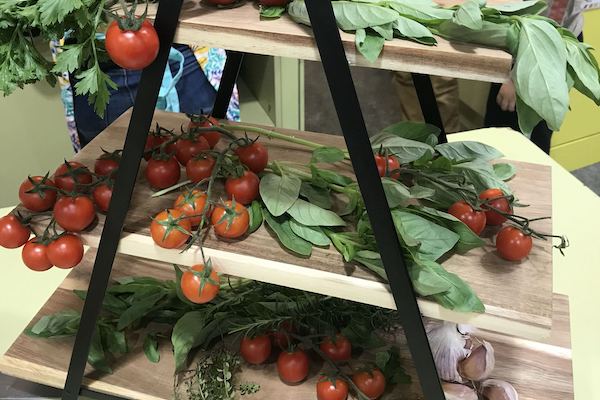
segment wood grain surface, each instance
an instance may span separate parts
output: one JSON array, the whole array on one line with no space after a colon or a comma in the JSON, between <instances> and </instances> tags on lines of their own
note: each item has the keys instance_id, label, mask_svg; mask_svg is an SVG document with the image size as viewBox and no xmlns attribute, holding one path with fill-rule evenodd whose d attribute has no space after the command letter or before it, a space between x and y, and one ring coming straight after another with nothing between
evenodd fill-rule
<instances>
[{"instance_id":1,"label":"wood grain surface","mask_svg":"<svg viewBox=\"0 0 600 400\"><path fill-rule=\"evenodd\" d=\"M517 389L522 400L568 400L573 398L571 364L569 343L570 339L569 329L562 329L569 326L568 300L563 296L554 295L556 326L562 328L553 332L552 339L539 343L489 332L478 331L477 337L490 341L495 348L496 362L493 377L510 381ZM174 362L170 343L166 341L159 346L161 361L155 365L148 361L139 345L132 345L132 352L116 360L112 365L114 373L109 375L99 373L87 366L84 385L93 390L134 399L172 399ZM20 378L58 388L63 388L74 338L35 339L22 334L0 360L0 372ZM263 387L259 393L242 398L255 399L300 400L314 399L314 386L321 365L314 361L308 381L298 386L290 387L279 381L274 363L256 367L244 365L242 372L239 376L240 382L257 382ZM96 250L90 249L81 264L71 272L33 320L33 325L40 317L66 309L80 310L83 304L71 291L75 289L87 289ZM116 279L128 276L150 276L162 279L173 279L173 273L163 265L154 261L119 255L116 260L111 279ZM399 385L382 399L423 399L415 377L411 385ZM400 330L396 336L404 366L414 378L415 373L403 335Z\"/></svg>"},{"instance_id":2,"label":"wood grain surface","mask_svg":"<svg viewBox=\"0 0 600 400\"><path fill-rule=\"evenodd\" d=\"M252 2L236 8L228 9L218 9L197 1L190 0L184 3L179 25L174 42L184 44L215 47L251 53L310 60L321 60L310 28L292 21L288 15L275 20L263 20L259 18L258 6ZM375 63L370 63L356 51L354 35L340 31L349 63L354 65L391 70L413 72L491 82L503 82L509 79L512 62L511 55L501 50L486 48L468 44L448 41L438 37L438 46L427 46L405 40L395 39L386 43L379 59ZM155 8L151 6L150 15L155 14Z\"/></svg>"}]
</instances>

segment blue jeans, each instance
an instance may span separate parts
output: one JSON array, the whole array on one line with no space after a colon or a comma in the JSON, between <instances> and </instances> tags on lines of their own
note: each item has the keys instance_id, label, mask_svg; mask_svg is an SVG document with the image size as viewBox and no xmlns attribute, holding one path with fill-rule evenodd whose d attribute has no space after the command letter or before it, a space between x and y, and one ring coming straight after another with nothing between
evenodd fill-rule
<instances>
[{"instance_id":1,"label":"blue jeans","mask_svg":"<svg viewBox=\"0 0 600 400\"><path fill-rule=\"evenodd\" d=\"M74 116L82 148L129 108L133 106L142 71L131 71L122 69L113 65L103 70L117 84L117 88L110 91L109 103L103 118L99 117L94 110L93 105L89 104L86 96L74 95ZM184 54L184 70L180 80L175 86L178 94L181 112L190 113L211 113L216 95L216 91L210 83L201 69L193 52L187 45L177 45L172 46ZM170 61L171 72L175 75L180 65ZM71 73L71 84L73 88L77 81Z\"/></svg>"}]
</instances>

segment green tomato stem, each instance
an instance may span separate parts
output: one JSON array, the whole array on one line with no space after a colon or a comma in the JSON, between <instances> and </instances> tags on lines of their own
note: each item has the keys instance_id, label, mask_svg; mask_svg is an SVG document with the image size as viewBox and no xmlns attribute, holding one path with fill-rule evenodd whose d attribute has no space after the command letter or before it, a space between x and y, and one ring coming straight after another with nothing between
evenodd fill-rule
<instances>
[{"instance_id":1,"label":"green tomato stem","mask_svg":"<svg viewBox=\"0 0 600 400\"><path fill-rule=\"evenodd\" d=\"M256 133L260 135L268 137L272 139L277 139L301 145L310 148L314 149L319 148L324 146L321 144L307 140L284 134L283 133L248 125L230 124L222 124L221 127L228 130L235 131L243 131Z\"/></svg>"}]
</instances>

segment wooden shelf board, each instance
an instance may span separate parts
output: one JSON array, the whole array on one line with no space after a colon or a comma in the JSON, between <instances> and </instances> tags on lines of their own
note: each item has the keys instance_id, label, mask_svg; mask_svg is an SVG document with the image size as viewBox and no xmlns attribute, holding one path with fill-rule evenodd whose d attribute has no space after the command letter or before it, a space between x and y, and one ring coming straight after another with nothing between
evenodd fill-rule
<instances>
[{"instance_id":1,"label":"wooden shelf board","mask_svg":"<svg viewBox=\"0 0 600 400\"><path fill-rule=\"evenodd\" d=\"M517 389L522 400L568 400L573 398L568 302L565 296L554 295L555 323L552 338L545 342L539 343L483 331L476 332L477 337L490 341L495 348L496 364L493 377L511 382ZM152 365L145 357L139 345L133 347L132 352L114 362L112 375L100 374L87 367L84 384L87 388L104 393L140 400L171 399L172 395L174 363L170 343L166 342L160 345L161 362ZM22 334L0 360L0 372L23 379L58 388L63 388L74 338L36 339ZM259 383L263 389L255 395L243 397L250 399L303 400L314 397L314 386L320 366L315 363L308 380L303 384L293 387L287 386L278 379L274 363L258 367L244 366L239 378L241 382L247 381ZM90 249L86 255L83 263L73 270L40 311L31 324L37 322L40 317L66 309L81 310L82 302L70 291L87 288L96 250ZM151 276L161 279L174 279L173 272L159 262L118 255L113 270L112 279L128 276ZM413 384L398 386L383 399L423 399L416 378ZM400 347L400 354L406 369L414 377L415 373L403 335L399 334L396 340Z\"/></svg>"},{"instance_id":2,"label":"wooden shelf board","mask_svg":"<svg viewBox=\"0 0 600 400\"><path fill-rule=\"evenodd\" d=\"M320 57L310 28L296 23L288 16L275 20L260 20L256 4L250 2L240 7L229 9L219 9L205 5L197 1L186 1L180 19L174 42L194 45L215 47L251 53L319 61ZM512 62L511 55L501 50L448 41L438 37L438 46L427 46L405 40L395 39L386 43L381 56L375 63L370 63L356 51L353 34L340 32L349 63L353 65L390 70L413 72L491 82L503 82L509 79ZM150 15L155 14L155 6L151 6Z\"/></svg>"}]
</instances>

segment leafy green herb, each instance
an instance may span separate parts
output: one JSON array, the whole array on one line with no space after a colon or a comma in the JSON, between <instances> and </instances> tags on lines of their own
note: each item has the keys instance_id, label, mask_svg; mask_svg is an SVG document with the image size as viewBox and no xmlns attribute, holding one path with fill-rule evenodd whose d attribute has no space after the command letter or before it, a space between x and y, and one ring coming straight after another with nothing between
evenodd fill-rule
<instances>
[{"instance_id":1,"label":"leafy green herb","mask_svg":"<svg viewBox=\"0 0 600 400\"><path fill-rule=\"evenodd\" d=\"M261 205L259 201L253 201L249 207L247 208L249 213L249 223L248 234L255 232L262 224L263 220L262 209Z\"/></svg>"},{"instance_id":2,"label":"leafy green herb","mask_svg":"<svg viewBox=\"0 0 600 400\"><path fill-rule=\"evenodd\" d=\"M266 223L276 235L279 240L286 248L299 255L307 257L312 253L312 246L313 245L299 236L291 229L289 217L283 216L275 217L270 214L268 210L263 209L263 215Z\"/></svg>"},{"instance_id":3,"label":"leafy green herb","mask_svg":"<svg viewBox=\"0 0 600 400\"><path fill-rule=\"evenodd\" d=\"M361 54L370 62L375 62L383 49L385 41L383 37L367 31L364 29L360 28L355 31L355 37L356 47Z\"/></svg>"},{"instance_id":4,"label":"leafy green herb","mask_svg":"<svg viewBox=\"0 0 600 400\"><path fill-rule=\"evenodd\" d=\"M300 195L306 199L311 203L316 205L324 209L332 209L332 201L330 192L328 188L324 188L315 186L307 182L302 182L300 190Z\"/></svg>"},{"instance_id":5,"label":"leafy green herb","mask_svg":"<svg viewBox=\"0 0 600 400\"><path fill-rule=\"evenodd\" d=\"M305 240L317 246L329 246L331 242L328 237L319 226L307 226L300 223L293 219L290 219L290 227L293 232L300 237Z\"/></svg>"},{"instance_id":6,"label":"leafy green herb","mask_svg":"<svg viewBox=\"0 0 600 400\"><path fill-rule=\"evenodd\" d=\"M435 150L448 159L456 161L469 160L476 158L485 161L490 161L501 157L504 155L493 147L480 142L470 141L462 141L458 142L438 144L435 148Z\"/></svg>"},{"instance_id":7,"label":"leafy green herb","mask_svg":"<svg viewBox=\"0 0 600 400\"><path fill-rule=\"evenodd\" d=\"M148 360L153 363L158 363L160 360L160 354L158 351L158 342L156 336L151 334L147 334L144 340L143 346L144 352Z\"/></svg>"},{"instance_id":8,"label":"leafy green herb","mask_svg":"<svg viewBox=\"0 0 600 400\"><path fill-rule=\"evenodd\" d=\"M499 179L506 181L510 179L515 175L516 171L516 169L514 165L509 163L495 163L497 164L493 164L493 169L496 176Z\"/></svg>"},{"instance_id":9,"label":"leafy green herb","mask_svg":"<svg viewBox=\"0 0 600 400\"><path fill-rule=\"evenodd\" d=\"M458 7L454 14L452 18L452 22L470 29L475 30L479 30L483 28L483 15L481 11L479 1L477 0L467 0Z\"/></svg>"},{"instance_id":10,"label":"leafy green herb","mask_svg":"<svg viewBox=\"0 0 600 400\"><path fill-rule=\"evenodd\" d=\"M298 198L291 207L287 211L287 213L300 223L309 226L344 226L346 225L345 221L332 211L324 209L306 201Z\"/></svg>"},{"instance_id":11,"label":"leafy green herb","mask_svg":"<svg viewBox=\"0 0 600 400\"><path fill-rule=\"evenodd\" d=\"M298 198L301 186L301 181L298 177L288 174L284 174L281 176L271 173L262 177L259 188L261 197L266 207L273 216L279 216L285 213L294 203Z\"/></svg>"},{"instance_id":12,"label":"leafy green herb","mask_svg":"<svg viewBox=\"0 0 600 400\"><path fill-rule=\"evenodd\" d=\"M286 9L286 7L278 6L271 6L267 7L265 6L261 6L260 8L260 12L259 12L261 17L271 19L275 19L280 17L285 13Z\"/></svg>"},{"instance_id":13,"label":"leafy green herb","mask_svg":"<svg viewBox=\"0 0 600 400\"><path fill-rule=\"evenodd\" d=\"M316 163L334 163L339 161L343 161L345 157L345 153L340 149L336 147L319 147L313 151L313 156L312 154L311 162Z\"/></svg>"}]
</instances>

